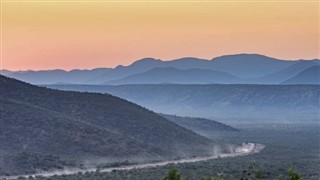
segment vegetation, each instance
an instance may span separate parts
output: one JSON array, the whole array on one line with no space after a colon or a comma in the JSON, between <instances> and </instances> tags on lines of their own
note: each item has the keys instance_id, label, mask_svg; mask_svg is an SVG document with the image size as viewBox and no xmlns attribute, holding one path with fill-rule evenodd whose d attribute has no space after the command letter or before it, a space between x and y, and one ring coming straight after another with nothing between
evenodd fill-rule
<instances>
[{"instance_id":1,"label":"vegetation","mask_svg":"<svg viewBox=\"0 0 320 180\"><path fill-rule=\"evenodd\" d=\"M213 144L211 140L173 123L155 113L137 105L113 96L94 93L86 93L59 91L31 85L0 75L0 112L1 116L0 147L1 154L0 159L0 175L29 174L42 171L73 167L88 168L101 164L111 164L127 160L137 163L154 160L159 160L189 157L195 155L209 155L209 147Z\"/></svg>"},{"instance_id":2,"label":"vegetation","mask_svg":"<svg viewBox=\"0 0 320 180\"><path fill-rule=\"evenodd\" d=\"M237 178L235 178L232 176L227 176L223 175L217 176L208 177L206 176L201 178L201 180L232 180L236 179L245 180L262 180L271 179L269 178L258 170L254 170L253 167L255 166L249 166L248 170L244 170L241 176ZM288 180L303 180L303 176L291 168L289 168L287 175L285 179ZM179 180L181 179L181 175L178 170L174 169L170 169L168 172L168 174L165 178L168 178L166 180ZM278 176L277 179L278 180L282 180L283 178L282 176ZM166 177L171 177L169 178Z\"/></svg>"},{"instance_id":3,"label":"vegetation","mask_svg":"<svg viewBox=\"0 0 320 180\"><path fill-rule=\"evenodd\" d=\"M306 180L319 180L320 174L319 170L320 166L319 152L320 146L319 142L320 136L319 130L320 126L316 124L283 124L271 125L265 124L263 125L253 125L237 126L242 130L238 132L225 132L213 133L212 137L215 141L219 140L237 144L245 141L254 142L258 142L266 145L266 148L260 153L247 156L228 158L223 158L199 162L176 164L170 164L165 166L150 168L138 169L134 169L126 171L113 171L109 173L98 172L82 173L71 175L58 176L42 179L59 180L75 180L84 179L103 180L107 179L118 180L158 180L163 178L167 173L167 169L178 169L183 180L199 180L204 177L219 177L223 175L224 180L228 180L231 176L236 180L240 179L245 172L255 171L260 179L267 176L269 180L273 179L288 180L287 167L291 167L296 170L298 170L300 175ZM248 166L248 164L253 166Z\"/></svg>"},{"instance_id":4,"label":"vegetation","mask_svg":"<svg viewBox=\"0 0 320 180\"><path fill-rule=\"evenodd\" d=\"M289 168L288 173L288 179L291 180L302 180L303 178L303 177L300 173L296 172L291 168Z\"/></svg>"},{"instance_id":5,"label":"vegetation","mask_svg":"<svg viewBox=\"0 0 320 180\"><path fill-rule=\"evenodd\" d=\"M320 176L319 143L320 136L319 129L319 124L272 124L260 124L253 127L249 125L237 126L242 131L233 131L213 133L208 135L211 140L198 135L184 128L177 126L156 114L134 104L109 95L89 93L65 92L32 86L24 83L0 76L0 103L1 127L0 136L1 164L0 175L26 174L43 171L73 167L88 168L101 162L101 168L139 162L155 159L183 157L197 152L206 153L207 145L213 142L221 143L240 144L244 142L257 142L267 146L261 153L248 156L229 158L223 158L212 160L192 163L172 164L161 167L138 169L127 171L113 171L109 173L97 172L80 173L73 175L54 176L49 178L37 177L37 179L46 179L55 180L66 179L70 180L87 179L101 180L103 179L158 180L164 177L168 168L180 169L182 179L200 179L205 176L209 178L221 175L239 177L248 173L248 168L243 165L253 162L259 165L259 170L254 175L260 178L267 177L271 179L279 179L284 180L289 178L284 167L291 167L299 170L299 173L291 173L291 178L314 180ZM177 148L187 153L181 155ZM172 153L176 157L169 157ZM107 159L111 157L115 159Z\"/></svg>"},{"instance_id":6,"label":"vegetation","mask_svg":"<svg viewBox=\"0 0 320 180\"><path fill-rule=\"evenodd\" d=\"M181 175L179 171L178 173L178 170L173 168L169 170L167 175L166 176L161 179L163 180L181 180Z\"/></svg>"},{"instance_id":7,"label":"vegetation","mask_svg":"<svg viewBox=\"0 0 320 180\"><path fill-rule=\"evenodd\" d=\"M109 176L109 174L118 173L115 171L108 173L103 173L96 171L98 172L86 173L80 173L73 175L66 175L46 177L42 176L31 177L33 176L25 177L19 177L18 180L74 180L78 179L85 180L93 180L116 179L121 179L121 176ZM252 165L247 168L249 169L244 170L240 176L237 176L221 174L217 176L204 176L199 179L203 180L267 180L271 178L263 174L261 170L254 169L255 165ZM160 179L165 180L195 180L198 178L195 178L181 174L180 171L174 168L170 168L165 176ZM302 180L304 179L302 175L291 168L289 168L286 175L277 176L276 180ZM141 179L155 179L147 175ZM132 179L129 175L128 179Z\"/></svg>"}]
</instances>

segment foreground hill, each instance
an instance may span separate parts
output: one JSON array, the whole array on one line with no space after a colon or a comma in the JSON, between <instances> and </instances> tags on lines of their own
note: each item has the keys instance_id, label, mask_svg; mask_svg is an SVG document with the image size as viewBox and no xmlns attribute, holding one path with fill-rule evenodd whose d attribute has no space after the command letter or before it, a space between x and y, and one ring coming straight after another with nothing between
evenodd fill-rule
<instances>
[{"instance_id":1,"label":"foreground hill","mask_svg":"<svg viewBox=\"0 0 320 180\"><path fill-rule=\"evenodd\" d=\"M236 121L243 120L257 122L268 122L272 121L279 122L301 121L306 122L311 120L314 121L319 121L319 112L320 86L316 85L220 85L216 84L208 85L130 85L108 86L73 85L49 86L55 88L69 90L109 93L136 103L160 113L171 114L175 114L180 116L207 117L211 119L217 119L221 122L228 120Z\"/></svg>"},{"instance_id":2,"label":"foreground hill","mask_svg":"<svg viewBox=\"0 0 320 180\"><path fill-rule=\"evenodd\" d=\"M181 126L191 130L199 134L206 135L204 136L209 135L209 137L212 133L224 131L239 131L239 130L232 127L216 121L203 118L187 117L182 117L173 115L161 114L160 115L173 122Z\"/></svg>"},{"instance_id":3,"label":"foreground hill","mask_svg":"<svg viewBox=\"0 0 320 180\"><path fill-rule=\"evenodd\" d=\"M137 105L113 96L93 93L68 92L49 89L31 85L0 75L0 102L1 126L0 137L1 165L0 174L12 174L31 173L36 170L46 170L67 167L82 166L87 167L95 164L129 160L134 161L154 160L201 155L211 154L212 142L206 138L175 124L152 112Z\"/></svg>"}]
</instances>

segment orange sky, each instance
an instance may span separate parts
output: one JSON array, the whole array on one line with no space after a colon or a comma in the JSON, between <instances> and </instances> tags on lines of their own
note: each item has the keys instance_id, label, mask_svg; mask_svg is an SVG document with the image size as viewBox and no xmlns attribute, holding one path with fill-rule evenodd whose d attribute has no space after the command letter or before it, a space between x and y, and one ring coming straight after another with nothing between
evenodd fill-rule
<instances>
[{"instance_id":1,"label":"orange sky","mask_svg":"<svg viewBox=\"0 0 320 180\"><path fill-rule=\"evenodd\" d=\"M2 68L11 70L42 69L64 69L68 70L76 68L85 69L99 67L113 67L119 64L127 65L138 59L146 57L152 57L166 60L189 56L210 59L214 57L226 54L249 53L256 53L283 59L310 59L319 58L319 1L302 1L298 2L288 1L232 1L227 2L217 1L203 1L199 2L183 1L150 1L146 2L140 1L124 1L120 2L112 1L77 1L72 0L66 1L61 0L57 1L26 1L2 0Z\"/></svg>"}]
</instances>

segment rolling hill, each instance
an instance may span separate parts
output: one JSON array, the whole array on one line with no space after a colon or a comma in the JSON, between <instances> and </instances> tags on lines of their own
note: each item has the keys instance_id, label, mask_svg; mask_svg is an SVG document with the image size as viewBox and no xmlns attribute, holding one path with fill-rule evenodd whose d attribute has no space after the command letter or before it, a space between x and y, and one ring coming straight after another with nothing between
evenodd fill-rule
<instances>
[{"instance_id":1,"label":"rolling hill","mask_svg":"<svg viewBox=\"0 0 320 180\"><path fill-rule=\"evenodd\" d=\"M310 68L306 69L293 77L283 82L282 84L316 84L320 85L320 66L318 65L319 66L308 67Z\"/></svg>"},{"instance_id":2,"label":"rolling hill","mask_svg":"<svg viewBox=\"0 0 320 180\"><path fill-rule=\"evenodd\" d=\"M60 169L66 167L88 167L102 163L111 163L115 161L142 161L157 160L210 154L213 146L212 141L189 130L173 123L155 113L150 111L135 104L110 95L102 94L59 91L35 86L0 75L0 99L1 129L0 137L1 165L0 174L26 174L41 170Z\"/></svg>"},{"instance_id":3,"label":"rolling hill","mask_svg":"<svg viewBox=\"0 0 320 180\"><path fill-rule=\"evenodd\" d=\"M262 84L260 83L269 84L278 84L291 78L301 72L309 68L317 65L316 61L299 61L294 64L284 69L268 75L253 80L253 83L255 83ZM313 79L312 77L311 79Z\"/></svg>"}]
</instances>

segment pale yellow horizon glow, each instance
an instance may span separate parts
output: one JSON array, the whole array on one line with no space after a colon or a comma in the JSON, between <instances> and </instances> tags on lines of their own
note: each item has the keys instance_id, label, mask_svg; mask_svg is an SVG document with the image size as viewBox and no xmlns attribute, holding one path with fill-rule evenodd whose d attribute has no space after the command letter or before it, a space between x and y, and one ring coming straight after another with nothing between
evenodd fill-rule
<instances>
[{"instance_id":1,"label":"pale yellow horizon glow","mask_svg":"<svg viewBox=\"0 0 320 180\"><path fill-rule=\"evenodd\" d=\"M114 67L120 64L127 65L136 60L146 57L151 57L164 60L169 60L184 57L195 57L208 59L227 54L250 53L260 54L281 59L291 60L320 58L319 47L319 1L202 1L198 2L186 1L150 1L146 2L140 1L81 1L17 1L3 0L1 9L2 19L2 69L18 70L63 69L68 70L77 68L82 69L90 69L100 67Z\"/></svg>"}]
</instances>

